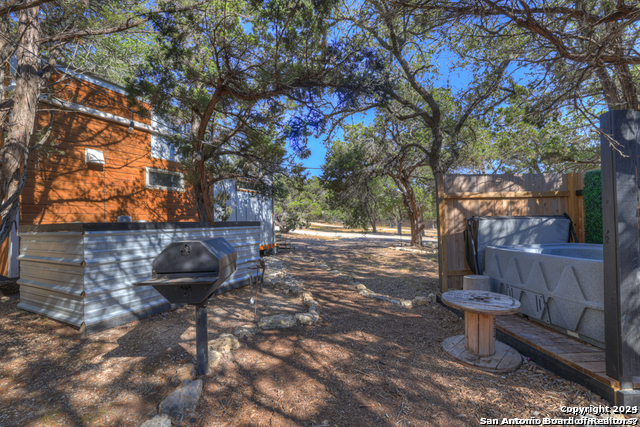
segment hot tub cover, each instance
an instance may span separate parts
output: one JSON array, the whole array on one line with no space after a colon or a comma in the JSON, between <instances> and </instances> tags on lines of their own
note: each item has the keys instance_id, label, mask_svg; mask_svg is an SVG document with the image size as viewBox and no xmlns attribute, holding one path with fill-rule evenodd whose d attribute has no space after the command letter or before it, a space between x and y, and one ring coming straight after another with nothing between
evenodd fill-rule
<instances>
[{"instance_id":1,"label":"hot tub cover","mask_svg":"<svg viewBox=\"0 0 640 427\"><path fill-rule=\"evenodd\" d=\"M566 243L570 242L572 237L576 241L571 219L566 213L561 216L486 216L482 217L474 216L468 219L464 236L466 243L466 257L470 268L476 274L483 274L485 267L485 247L490 246L521 245L536 244Z\"/></svg>"}]
</instances>

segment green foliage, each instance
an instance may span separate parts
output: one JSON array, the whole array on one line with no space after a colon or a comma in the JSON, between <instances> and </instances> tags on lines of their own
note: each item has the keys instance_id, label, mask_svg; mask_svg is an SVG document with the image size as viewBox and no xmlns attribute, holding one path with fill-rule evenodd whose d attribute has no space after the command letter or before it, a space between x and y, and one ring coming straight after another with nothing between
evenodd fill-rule
<instances>
[{"instance_id":1,"label":"green foliage","mask_svg":"<svg viewBox=\"0 0 640 427\"><path fill-rule=\"evenodd\" d=\"M318 178L314 177L308 179L304 177L294 177L278 175L275 180L275 187L276 187L274 200L275 206L275 220L281 232L286 233L301 228L308 227L311 221L315 221L323 219L323 207L326 206L326 191L322 186Z\"/></svg>"},{"instance_id":2,"label":"green foliage","mask_svg":"<svg viewBox=\"0 0 640 427\"><path fill-rule=\"evenodd\" d=\"M586 172L584 176L583 198L585 229L585 242L603 244L602 201L601 170Z\"/></svg>"},{"instance_id":3,"label":"green foliage","mask_svg":"<svg viewBox=\"0 0 640 427\"><path fill-rule=\"evenodd\" d=\"M78 53L74 63L78 67L84 71L92 73L108 81L124 86L127 81L134 78L146 56L157 48L156 37L152 34L115 34L89 40Z\"/></svg>"},{"instance_id":4,"label":"green foliage","mask_svg":"<svg viewBox=\"0 0 640 427\"><path fill-rule=\"evenodd\" d=\"M128 82L129 101L134 105L139 96L149 100L153 111L174 129L183 129L182 134L171 137L170 141L182 155L188 180L193 185L201 219L211 221L207 190L218 181L241 178L248 180L266 196L273 190L272 177L279 174L290 175L296 166L292 157L287 155L287 143L291 142L292 154L303 158L310 154L305 142L308 126L319 128L324 122L319 116L316 102L328 91L337 98L341 106L353 105L354 99L350 94L364 92L370 70L377 62L358 44L331 40L329 26L336 1L252 0L230 0L224 1L193 2L193 8L182 13L153 15L153 25L158 34L156 48L149 52L136 78Z\"/></svg>"},{"instance_id":5,"label":"green foliage","mask_svg":"<svg viewBox=\"0 0 640 427\"><path fill-rule=\"evenodd\" d=\"M133 77L137 71L146 54L155 48L151 26L143 18L161 2L121 0L61 0L54 2L45 2L41 7L40 14L42 38L69 36L69 40L61 45L54 43L47 43L42 46L46 56L53 45L60 49L61 62L83 72L90 72L108 81L124 85L126 77ZM126 27L135 21L141 22L131 28ZM70 37L74 33L81 34L81 37Z\"/></svg>"},{"instance_id":6,"label":"green foliage","mask_svg":"<svg viewBox=\"0 0 640 427\"><path fill-rule=\"evenodd\" d=\"M434 211L432 194L434 189L432 172L428 159L429 145L431 138L430 132L415 120L400 121L390 115L379 112L371 126L364 126L360 124L343 126L345 133L345 141L333 141L328 149L322 179L331 191L330 205L342 208L347 215L347 223L352 226L367 228L367 223L372 225L384 216L393 218L396 223L401 219L397 207L402 206L411 224L412 242L420 246L424 222Z\"/></svg>"},{"instance_id":7,"label":"green foliage","mask_svg":"<svg viewBox=\"0 0 640 427\"><path fill-rule=\"evenodd\" d=\"M233 212L233 209L229 206L230 194L226 189L222 189L222 191L217 192L214 196L212 202L214 205L214 211L215 219L219 221L227 221Z\"/></svg>"},{"instance_id":8,"label":"green foliage","mask_svg":"<svg viewBox=\"0 0 640 427\"><path fill-rule=\"evenodd\" d=\"M512 98L507 104L495 109L484 121L475 123L474 130L476 137L473 144L469 145L463 154L459 166L481 173L488 171L496 173L563 173L589 170L600 163L599 140L596 132L582 115L569 110L545 112L527 102L528 97L533 95L529 90Z\"/></svg>"}]
</instances>

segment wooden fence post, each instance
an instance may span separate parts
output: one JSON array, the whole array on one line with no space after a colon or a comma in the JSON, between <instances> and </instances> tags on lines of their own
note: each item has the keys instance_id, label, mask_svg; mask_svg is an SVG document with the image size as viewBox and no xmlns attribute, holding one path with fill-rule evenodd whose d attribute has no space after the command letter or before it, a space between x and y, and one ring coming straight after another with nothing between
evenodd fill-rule
<instances>
[{"instance_id":1,"label":"wooden fence post","mask_svg":"<svg viewBox=\"0 0 640 427\"><path fill-rule=\"evenodd\" d=\"M438 230L438 251L440 292L443 293L448 291L448 285L446 243L447 237L446 222L446 218L444 182L444 178L442 174L436 174L436 197L438 204L437 216Z\"/></svg>"},{"instance_id":2,"label":"wooden fence post","mask_svg":"<svg viewBox=\"0 0 640 427\"><path fill-rule=\"evenodd\" d=\"M584 243L580 230L583 228L582 223L583 223L582 214L580 207L580 202L578 194L578 190L582 190L582 184L580 178L580 174L576 173L566 173L567 181L567 190L569 191L568 200L568 211L567 213L571 219L579 242Z\"/></svg>"}]
</instances>

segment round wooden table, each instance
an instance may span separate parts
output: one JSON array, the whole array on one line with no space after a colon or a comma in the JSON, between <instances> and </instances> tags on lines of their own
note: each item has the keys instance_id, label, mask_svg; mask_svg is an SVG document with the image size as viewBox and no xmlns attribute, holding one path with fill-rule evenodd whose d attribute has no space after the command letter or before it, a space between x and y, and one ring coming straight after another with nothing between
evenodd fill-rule
<instances>
[{"instance_id":1,"label":"round wooden table","mask_svg":"<svg viewBox=\"0 0 640 427\"><path fill-rule=\"evenodd\" d=\"M486 291L470 290L458 290L444 293L441 298L445 305L464 311L465 323L465 334L447 338L443 343L443 348L450 356L464 364L476 367L491 372L508 372L516 369L522 364L522 357L516 350L505 344L495 340L495 316L513 314L520 311L520 303L515 299L505 295Z\"/></svg>"}]
</instances>

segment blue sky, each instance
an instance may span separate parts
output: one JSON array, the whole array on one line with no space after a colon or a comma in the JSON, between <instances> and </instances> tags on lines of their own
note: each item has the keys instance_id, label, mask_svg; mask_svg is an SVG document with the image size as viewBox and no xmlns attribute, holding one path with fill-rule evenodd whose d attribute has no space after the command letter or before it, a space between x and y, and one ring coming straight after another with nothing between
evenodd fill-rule
<instances>
[{"instance_id":1,"label":"blue sky","mask_svg":"<svg viewBox=\"0 0 640 427\"><path fill-rule=\"evenodd\" d=\"M304 166L308 168L308 171L311 176L318 176L322 174L321 167L324 163L327 150L325 143L326 136L323 135L317 138L313 137L308 139L308 147L311 151L311 156L308 158L301 161ZM373 119L375 114L375 110L371 110L365 114L356 114L350 117L346 122L347 124L360 123L369 124ZM333 139L338 140L342 138L342 131L338 127L333 135Z\"/></svg>"},{"instance_id":2,"label":"blue sky","mask_svg":"<svg viewBox=\"0 0 640 427\"><path fill-rule=\"evenodd\" d=\"M435 73L434 84L438 86L442 86L449 85L455 93L466 89L471 82L470 75L466 70L459 68L453 68L452 63L454 56L451 52L444 52L440 58L437 75ZM324 140L327 138L324 134L317 138L309 138L308 143L308 147L311 151L311 156L301 161L304 166L308 168L308 171L311 176L318 176L322 174L321 167L324 163L326 152L327 151ZM362 122L366 124L371 123L375 115L375 110L371 110L364 114L358 114L351 117L347 122L348 124ZM521 69L517 69L516 65L511 65L508 71L516 78L520 80L527 79L525 72ZM337 129L334 133L333 139L339 139L343 136L341 130Z\"/></svg>"}]
</instances>

